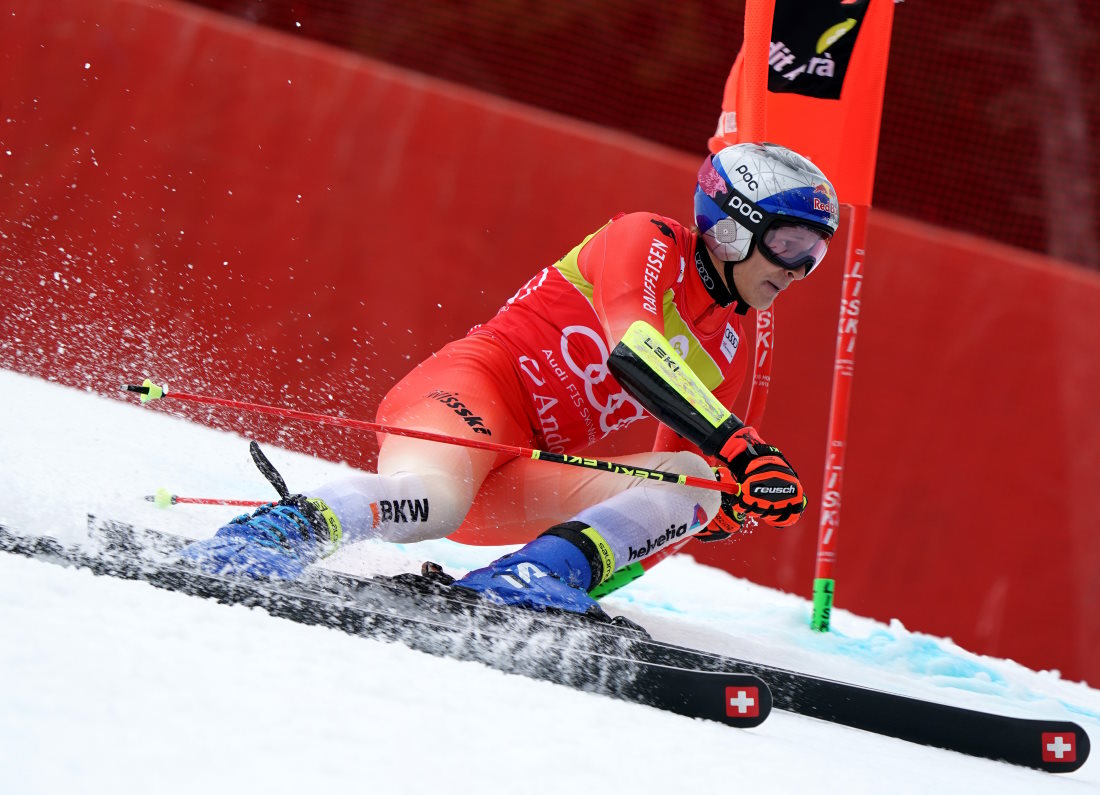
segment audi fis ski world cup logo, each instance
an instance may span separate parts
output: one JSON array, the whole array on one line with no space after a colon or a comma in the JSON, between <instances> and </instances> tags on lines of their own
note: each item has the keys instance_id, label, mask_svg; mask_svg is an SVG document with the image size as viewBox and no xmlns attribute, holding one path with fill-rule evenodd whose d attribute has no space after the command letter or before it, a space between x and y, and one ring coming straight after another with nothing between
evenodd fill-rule
<instances>
[{"instance_id":1,"label":"audi fis ski world cup logo","mask_svg":"<svg viewBox=\"0 0 1100 795\"><path fill-rule=\"evenodd\" d=\"M806 3L801 0L776 0L769 57L768 90L774 93L791 93L822 99L839 99L856 40L870 1L857 0L840 4L832 3Z\"/></svg>"}]
</instances>

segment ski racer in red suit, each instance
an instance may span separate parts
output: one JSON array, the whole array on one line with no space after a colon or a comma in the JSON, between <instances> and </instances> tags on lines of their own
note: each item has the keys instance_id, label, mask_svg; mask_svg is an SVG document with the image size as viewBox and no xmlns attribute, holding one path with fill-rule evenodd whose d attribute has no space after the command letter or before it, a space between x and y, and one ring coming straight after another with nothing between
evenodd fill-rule
<instances>
[{"instance_id":1,"label":"ski racer in red suit","mask_svg":"<svg viewBox=\"0 0 1100 795\"><path fill-rule=\"evenodd\" d=\"M390 435L382 437L376 473L357 473L235 519L184 552L208 569L262 576L296 577L304 567L343 544L369 538L405 543L444 537L470 544L521 544L525 546L454 583L500 603L588 612L597 605L587 594L618 570L689 534L721 539L737 531L747 512L779 527L795 523L807 503L797 475L781 452L728 412L743 382L747 361L741 319L749 308L762 309L821 262L838 222L836 195L826 176L808 160L778 145L749 143L731 146L703 161L695 193L695 228L649 213L619 214L554 264L538 272L489 320L418 365L385 396L378 413L380 423L572 454L650 414L662 422L653 451L620 458L628 465L738 481L739 495L543 463L488 451ZM657 364L645 357L654 350L663 352Z\"/></svg>"}]
</instances>

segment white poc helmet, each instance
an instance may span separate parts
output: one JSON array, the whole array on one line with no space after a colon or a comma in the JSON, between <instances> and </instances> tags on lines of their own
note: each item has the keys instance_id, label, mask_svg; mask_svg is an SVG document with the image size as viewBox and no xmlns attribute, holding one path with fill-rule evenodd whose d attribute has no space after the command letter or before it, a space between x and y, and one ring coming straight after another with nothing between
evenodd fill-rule
<instances>
[{"instance_id":1,"label":"white poc helmet","mask_svg":"<svg viewBox=\"0 0 1100 795\"><path fill-rule=\"evenodd\" d=\"M807 275L823 258L829 240L838 228L838 204L835 191L826 176L809 160L782 146L770 143L741 143L726 148L705 160L699 172L694 200L696 223L707 247L717 260L730 264L742 261L752 253L755 244L769 260L782 267L796 268L805 267ZM782 250L781 245L769 245L785 225L815 231L815 241L793 254Z\"/></svg>"}]
</instances>

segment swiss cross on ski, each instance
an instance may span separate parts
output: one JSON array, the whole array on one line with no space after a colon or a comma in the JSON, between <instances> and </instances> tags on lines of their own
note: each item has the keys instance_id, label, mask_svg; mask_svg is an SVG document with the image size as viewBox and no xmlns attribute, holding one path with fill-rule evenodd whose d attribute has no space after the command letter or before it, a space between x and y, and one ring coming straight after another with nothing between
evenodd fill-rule
<instances>
[{"instance_id":1,"label":"swiss cross on ski","mask_svg":"<svg viewBox=\"0 0 1100 795\"><path fill-rule=\"evenodd\" d=\"M754 687L726 687L726 712L729 717L756 717L759 713L759 690Z\"/></svg>"},{"instance_id":2,"label":"swiss cross on ski","mask_svg":"<svg viewBox=\"0 0 1100 795\"><path fill-rule=\"evenodd\" d=\"M1061 763L1071 763L1076 761L1076 736L1071 733L1055 733L1043 732L1042 737L1042 757L1044 762Z\"/></svg>"}]
</instances>

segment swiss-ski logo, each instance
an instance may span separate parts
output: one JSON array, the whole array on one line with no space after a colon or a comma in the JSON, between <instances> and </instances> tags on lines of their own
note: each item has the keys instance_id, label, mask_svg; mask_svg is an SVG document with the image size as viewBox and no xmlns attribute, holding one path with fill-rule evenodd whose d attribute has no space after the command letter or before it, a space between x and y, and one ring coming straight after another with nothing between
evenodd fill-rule
<instances>
[{"instance_id":1,"label":"swiss-ski logo","mask_svg":"<svg viewBox=\"0 0 1100 795\"><path fill-rule=\"evenodd\" d=\"M452 409L474 432L491 436L491 430L485 427L483 419L475 414L454 394L440 390L434 390L427 395Z\"/></svg>"}]
</instances>

